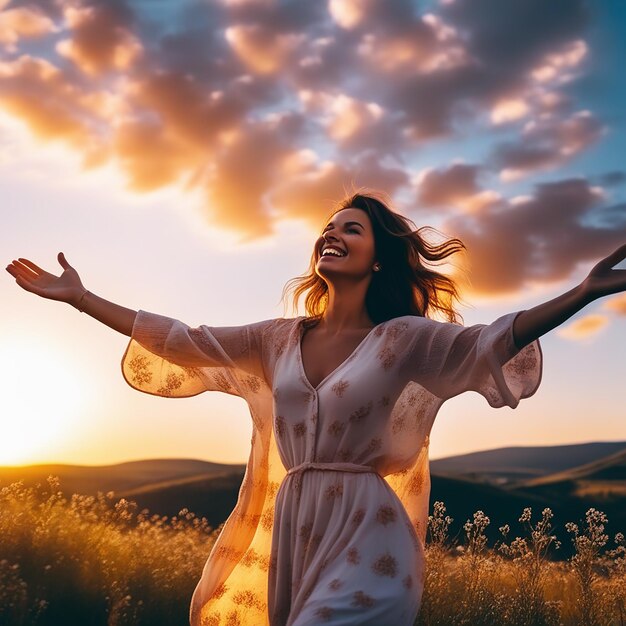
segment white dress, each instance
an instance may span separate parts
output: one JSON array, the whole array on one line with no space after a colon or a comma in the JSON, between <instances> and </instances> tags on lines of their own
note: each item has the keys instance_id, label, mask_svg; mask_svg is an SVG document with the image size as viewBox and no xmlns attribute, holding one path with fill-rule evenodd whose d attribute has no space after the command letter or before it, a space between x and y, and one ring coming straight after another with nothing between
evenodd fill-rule
<instances>
[{"instance_id":1,"label":"white dress","mask_svg":"<svg viewBox=\"0 0 626 626\"><path fill-rule=\"evenodd\" d=\"M416 316L401 316L375 326L345 361L314 388L305 375L300 351L304 317L271 319L236 327L189 326L176 319L139 310L122 364L124 378L134 389L166 397L186 397L210 390L239 395L247 401L253 423L250 457L237 502L209 556L190 604L190 626L311 626L327 623L337 626L412 626L419 611L424 583L424 550L430 490L428 456L429 434L438 410L445 400L470 389L482 394L492 407L515 406L536 391L541 379L542 355L538 340L517 351L511 330L517 312L504 315L489 325L463 326Z\"/></svg>"}]
</instances>

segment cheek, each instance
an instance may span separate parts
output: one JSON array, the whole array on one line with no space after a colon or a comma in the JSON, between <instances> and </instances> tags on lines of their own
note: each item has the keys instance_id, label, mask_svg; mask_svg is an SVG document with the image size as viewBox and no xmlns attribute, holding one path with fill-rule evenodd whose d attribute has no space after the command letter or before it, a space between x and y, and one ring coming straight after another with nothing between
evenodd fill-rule
<instances>
[{"instance_id":1,"label":"cheek","mask_svg":"<svg viewBox=\"0 0 626 626\"><path fill-rule=\"evenodd\" d=\"M372 244L368 241L361 240L353 243L351 249L355 257L362 259L370 260L374 254L374 248Z\"/></svg>"},{"instance_id":2,"label":"cheek","mask_svg":"<svg viewBox=\"0 0 626 626\"><path fill-rule=\"evenodd\" d=\"M324 240L323 237L319 237L314 246L313 252L319 257L323 244Z\"/></svg>"}]
</instances>

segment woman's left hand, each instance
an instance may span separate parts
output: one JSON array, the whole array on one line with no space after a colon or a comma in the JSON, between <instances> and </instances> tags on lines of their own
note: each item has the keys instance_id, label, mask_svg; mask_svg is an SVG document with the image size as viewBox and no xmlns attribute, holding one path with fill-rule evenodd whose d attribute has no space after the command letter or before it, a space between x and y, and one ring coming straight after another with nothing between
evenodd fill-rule
<instances>
[{"instance_id":1,"label":"woman's left hand","mask_svg":"<svg viewBox=\"0 0 626 626\"><path fill-rule=\"evenodd\" d=\"M608 295L621 292L626 291L626 270L616 269L611 269L616 265L626 258L626 243L617 249L611 254L600 261L593 267L589 274L584 280L581 285L583 291L590 301Z\"/></svg>"}]
</instances>

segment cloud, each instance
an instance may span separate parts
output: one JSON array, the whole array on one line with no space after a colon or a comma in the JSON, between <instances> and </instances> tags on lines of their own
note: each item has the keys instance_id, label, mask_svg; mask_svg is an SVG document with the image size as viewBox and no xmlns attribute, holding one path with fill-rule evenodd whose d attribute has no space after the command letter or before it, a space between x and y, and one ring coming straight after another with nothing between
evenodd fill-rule
<instances>
[{"instance_id":1,"label":"cloud","mask_svg":"<svg viewBox=\"0 0 626 626\"><path fill-rule=\"evenodd\" d=\"M594 336L608 325L608 317L598 314L589 314L561 328L556 331L558 335L566 339L577 341L584 340Z\"/></svg>"},{"instance_id":2,"label":"cloud","mask_svg":"<svg viewBox=\"0 0 626 626\"><path fill-rule=\"evenodd\" d=\"M527 101L521 97L507 97L496 102L491 111L491 121L495 124L501 124L518 120L527 116L531 110Z\"/></svg>"},{"instance_id":3,"label":"cloud","mask_svg":"<svg viewBox=\"0 0 626 626\"><path fill-rule=\"evenodd\" d=\"M578 341L587 339L594 336L599 332L609 326L615 315L620 316L626 316L626 293L622 293L605 300L601 308L603 311L607 311L610 315L599 313L589 314L557 330L557 334L566 339Z\"/></svg>"},{"instance_id":4,"label":"cloud","mask_svg":"<svg viewBox=\"0 0 626 626\"><path fill-rule=\"evenodd\" d=\"M254 24L239 24L226 28L225 37L235 53L248 69L258 74L274 74L282 70L288 60L302 44L306 37L305 33L276 33L273 29Z\"/></svg>"},{"instance_id":5,"label":"cloud","mask_svg":"<svg viewBox=\"0 0 626 626\"><path fill-rule=\"evenodd\" d=\"M134 36L129 27L133 18L132 14L125 4L119 1L106 2L108 3L71 4L64 7L65 20L71 34L70 38L59 41L56 45L56 51L73 62L84 72L91 75L97 75L110 70L127 70L141 53L143 48L139 40Z\"/></svg>"},{"instance_id":6,"label":"cloud","mask_svg":"<svg viewBox=\"0 0 626 626\"><path fill-rule=\"evenodd\" d=\"M374 101L361 101L341 93L333 94L320 91L300 90L298 96L304 108L303 114L314 116L323 129L325 136L331 140L336 149L346 155L361 152L375 146L379 152L399 152L404 141L398 128L387 111Z\"/></svg>"},{"instance_id":7,"label":"cloud","mask_svg":"<svg viewBox=\"0 0 626 626\"><path fill-rule=\"evenodd\" d=\"M39 138L61 140L83 153L86 160L95 158L96 153L101 153L104 147L104 143L99 135L97 125L105 121L100 115L100 110L107 110L103 105L107 98L106 93L85 90L77 85L73 85L59 69L45 60L24 55L15 60L0 63L0 88L2 93L1 100L4 110L27 123L32 132Z\"/></svg>"},{"instance_id":8,"label":"cloud","mask_svg":"<svg viewBox=\"0 0 626 626\"><path fill-rule=\"evenodd\" d=\"M515 180L536 171L550 170L562 165L597 141L605 130L601 123L588 111L580 111L565 119L552 118L545 120L532 120L525 125L520 140L499 145L493 152L491 159L495 167L499 169L502 180L507 181Z\"/></svg>"},{"instance_id":9,"label":"cloud","mask_svg":"<svg viewBox=\"0 0 626 626\"><path fill-rule=\"evenodd\" d=\"M134 120L136 121L122 123L117 127L112 147L120 163L123 167L129 179L129 187L136 191L151 191L180 180L197 158L193 151L163 125L148 121Z\"/></svg>"},{"instance_id":10,"label":"cloud","mask_svg":"<svg viewBox=\"0 0 626 626\"><path fill-rule=\"evenodd\" d=\"M375 4L373 0L329 0L328 7L331 16L340 27L347 29L351 29L363 22L367 16L374 9Z\"/></svg>"},{"instance_id":11,"label":"cloud","mask_svg":"<svg viewBox=\"0 0 626 626\"><path fill-rule=\"evenodd\" d=\"M283 167L290 154L290 146L293 141L293 136L299 133L303 120L300 116L291 114L277 116L265 122L251 123L233 132L225 149L221 150L212 161L212 166L202 177L202 184L205 191L208 221L233 230L241 234L241 241L246 241L271 235L274 219L263 197L264 193L280 182Z\"/></svg>"},{"instance_id":12,"label":"cloud","mask_svg":"<svg viewBox=\"0 0 626 626\"><path fill-rule=\"evenodd\" d=\"M441 72L465 66L471 62L463 43L455 29L445 24L436 15L428 14L418 20L414 19L391 30L378 29L378 31L363 33L358 46L358 52L362 62L379 71L394 75L410 73L414 73L418 76Z\"/></svg>"},{"instance_id":13,"label":"cloud","mask_svg":"<svg viewBox=\"0 0 626 626\"><path fill-rule=\"evenodd\" d=\"M345 98L393 112L396 138L415 141L451 132L453 119L462 100L480 107L496 102L548 53L557 54L565 41L579 35L586 22L579 1L559 4L559 20L543 18L552 11L534 1L526 3L514 2L505 10L496 2L467 2L441 7L441 13L418 14L410 0L399 0L385 5L367 0L339 0L329 3L325 11L323 3L223 2L211 5L192 3L182 5L178 23L160 23L157 11L148 15L140 3L93 0L64 4L63 15L68 36L56 44L56 52L71 60L81 71L95 77L108 72L123 71L127 73L141 60L135 80L160 70L189 75L215 91L227 91L245 72L277 81L265 85L275 102L285 95L284 89L341 95L338 85L349 79L351 93L342 93ZM516 54L492 53L494 32L508 41L516 39ZM534 16L537 23L526 20L527 31L520 37L520 22L510 19L509 13ZM462 10L459 4L474 4L481 19L477 21L475 12ZM250 106L265 106L263 99Z\"/></svg>"},{"instance_id":14,"label":"cloud","mask_svg":"<svg viewBox=\"0 0 626 626\"><path fill-rule=\"evenodd\" d=\"M573 78L573 70L582 60L580 49L581 37L591 18L583 0L556 0L547 4L539 0L512 0L506 3L495 0L466 0L442 4L439 19L457 34L463 50L464 63L445 66L431 74L405 74L391 87L394 105L404 111L410 124L410 136L416 141L452 134L456 122L470 121L483 112L502 106L502 101L531 97L531 102L536 108L562 106L563 95L549 91L561 82L546 79L540 86L538 76L533 77L533 72L547 65L569 67L568 77ZM521 107L518 103L516 115L522 117ZM512 114L509 104L508 115Z\"/></svg>"},{"instance_id":15,"label":"cloud","mask_svg":"<svg viewBox=\"0 0 626 626\"><path fill-rule=\"evenodd\" d=\"M459 162L446 167L438 168L427 168L419 173L415 183L417 195L417 202L423 210L435 208L449 212L460 211L469 213L478 212L493 204L500 202L502 198L501 193L488 189L482 189L477 180L486 167L476 164L467 164Z\"/></svg>"},{"instance_id":16,"label":"cloud","mask_svg":"<svg viewBox=\"0 0 626 626\"><path fill-rule=\"evenodd\" d=\"M0 11L0 45L3 45L7 51L14 52L18 49L16 44L22 39L27 38L37 38L56 31L56 28L52 19L35 7L27 7L8 8Z\"/></svg>"},{"instance_id":17,"label":"cloud","mask_svg":"<svg viewBox=\"0 0 626 626\"><path fill-rule=\"evenodd\" d=\"M611 297L605 301L602 307L603 309L611 312L621 316L626 316L626 293L622 293Z\"/></svg>"},{"instance_id":18,"label":"cloud","mask_svg":"<svg viewBox=\"0 0 626 626\"><path fill-rule=\"evenodd\" d=\"M581 177L536 185L534 194L510 200L503 199L487 206L480 213L453 215L444 222L441 230L461 239L467 245L472 279L471 292L489 296L518 292L531 284L548 284L568 279L582 263L590 267L626 240L626 214L622 213L622 220L608 228L596 226L597 218L612 208L601 205L605 197L601 189L592 186Z\"/></svg>"},{"instance_id":19,"label":"cloud","mask_svg":"<svg viewBox=\"0 0 626 626\"><path fill-rule=\"evenodd\" d=\"M585 2L578 0L554 0L548 4L540 0L510 0L505 3L495 0L466 0L445 5L442 11L443 17L456 25L462 25L467 32L472 52L480 58L491 61L490 69L506 66L512 69L519 69L534 65L546 56L577 38L590 20L589 10Z\"/></svg>"},{"instance_id":20,"label":"cloud","mask_svg":"<svg viewBox=\"0 0 626 626\"><path fill-rule=\"evenodd\" d=\"M581 40L574 40L563 45L560 50L553 52L547 53L531 71L532 78L538 83L554 83L563 84L569 82L576 77L576 72L588 53L588 48L585 42Z\"/></svg>"},{"instance_id":21,"label":"cloud","mask_svg":"<svg viewBox=\"0 0 626 626\"><path fill-rule=\"evenodd\" d=\"M428 168L420 173L417 180L418 190L418 202L425 206L438 206L453 205L461 202L481 192L477 182L480 166L461 163L457 163L445 168Z\"/></svg>"},{"instance_id":22,"label":"cloud","mask_svg":"<svg viewBox=\"0 0 626 626\"><path fill-rule=\"evenodd\" d=\"M277 218L300 218L305 220L316 233L322 228L322 220L326 218L333 205L356 188L362 186L383 189L391 196L401 187L408 185L409 177L402 168L382 167L376 155L368 154L359 159L353 168L349 169L340 163L329 161L322 161L301 157L302 167L299 171L293 163L293 155L288 155L288 159L285 163L290 166L280 174L285 174L270 195L268 199L276 209Z\"/></svg>"}]
</instances>

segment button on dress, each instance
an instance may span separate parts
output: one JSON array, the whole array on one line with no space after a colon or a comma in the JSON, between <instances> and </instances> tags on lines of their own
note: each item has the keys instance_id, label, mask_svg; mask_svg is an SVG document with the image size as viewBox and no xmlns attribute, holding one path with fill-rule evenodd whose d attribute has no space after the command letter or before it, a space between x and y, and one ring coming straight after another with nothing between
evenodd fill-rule
<instances>
[{"instance_id":1,"label":"button on dress","mask_svg":"<svg viewBox=\"0 0 626 626\"><path fill-rule=\"evenodd\" d=\"M242 397L248 404L253 424L250 455L236 505L211 550L190 604L190 626L311 626L327 623L336 626L412 626L418 614L424 587L424 553L430 489L428 458L429 436L437 412L445 400L466 391L480 392L492 407L516 407L520 400L533 395L541 382L542 354L538 340L518 350L513 341L512 323L520 311L500 317L489 325L466 326L409 315L378 323L344 361L314 388L307 379L302 363L301 344L306 317L277 318L234 327L189 326L178 319L139 310L122 362L122 373L129 386L149 394L175 398L194 396L205 391L220 391Z\"/></svg>"}]
</instances>

